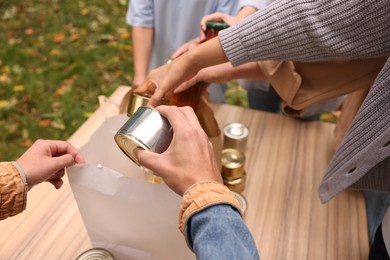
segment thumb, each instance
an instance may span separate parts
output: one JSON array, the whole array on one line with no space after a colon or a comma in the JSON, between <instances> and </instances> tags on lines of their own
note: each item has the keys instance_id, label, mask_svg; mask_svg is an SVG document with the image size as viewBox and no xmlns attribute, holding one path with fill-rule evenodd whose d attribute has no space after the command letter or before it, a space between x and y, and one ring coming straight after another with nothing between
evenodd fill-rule
<instances>
[{"instance_id":1,"label":"thumb","mask_svg":"<svg viewBox=\"0 0 390 260\"><path fill-rule=\"evenodd\" d=\"M137 160L139 164L155 172L158 170L153 166L160 164L156 163L159 159L159 154L136 147L133 151L133 155Z\"/></svg>"}]
</instances>

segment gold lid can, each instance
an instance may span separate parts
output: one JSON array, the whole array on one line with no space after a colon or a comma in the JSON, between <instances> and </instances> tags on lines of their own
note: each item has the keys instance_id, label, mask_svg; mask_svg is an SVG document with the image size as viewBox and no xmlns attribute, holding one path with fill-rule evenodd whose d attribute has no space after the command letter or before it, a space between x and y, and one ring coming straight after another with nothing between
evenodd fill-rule
<instances>
[{"instance_id":1,"label":"gold lid can","mask_svg":"<svg viewBox=\"0 0 390 260\"><path fill-rule=\"evenodd\" d=\"M222 168L221 173L223 178L227 180L233 180L242 177L245 173L244 167L245 163L245 156L243 153L236 149L228 148L229 149L224 149L222 150L221 161Z\"/></svg>"},{"instance_id":2,"label":"gold lid can","mask_svg":"<svg viewBox=\"0 0 390 260\"><path fill-rule=\"evenodd\" d=\"M115 260L114 256L107 250L102 248L93 248L84 252L77 257L76 260Z\"/></svg>"},{"instance_id":3,"label":"gold lid can","mask_svg":"<svg viewBox=\"0 0 390 260\"><path fill-rule=\"evenodd\" d=\"M232 192L235 196L238 201L239 202L242 215L243 217L247 211L248 205L246 198L240 193L239 193L232 191Z\"/></svg>"},{"instance_id":4,"label":"gold lid can","mask_svg":"<svg viewBox=\"0 0 390 260\"><path fill-rule=\"evenodd\" d=\"M243 191L244 191L245 187L246 179L246 175L244 171L244 175L241 177L236 179L230 180L223 179L224 185L226 186L232 191L240 193Z\"/></svg>"},{"instance_id":5,"label":"gold lid can","mask_svg":"<svg viewBox=\"0 0 390 260\"><path fill-rule=\"evenodd\" d=\"M246 150L247 142L249 131L248 127L241 123L234 122L226 125L225 126L223 130L224 137L223 138L223 148L233 148L238 150L245 154Z\"/></svg>"}]
</instances>

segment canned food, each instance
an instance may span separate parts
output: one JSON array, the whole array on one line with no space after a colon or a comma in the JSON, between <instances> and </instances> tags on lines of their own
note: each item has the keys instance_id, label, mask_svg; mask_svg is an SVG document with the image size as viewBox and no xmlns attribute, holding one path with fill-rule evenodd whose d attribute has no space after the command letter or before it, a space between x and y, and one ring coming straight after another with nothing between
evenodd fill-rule
<instances>
[{"instance_id":1,"label":"canned food","mask_svg":"<svg viewBox=\"0 0 390 260\"><path fill-rule=\"evenodd\" d=\"M246 175L245 171L244 174L242 177L236 179L230 180L223 179L224 185L226 186L232 191L240 193L245 189Z\"/></svg>"},{"instance_id":2,"label":"canned food","mask_svg":"<svg viewBox=\"0 0 390 260\"><path fill-rule=\"evenodd\" d=\"M228 180L233 180L239 178L243 176L245 172L244 168L245 160L245 155L241 152L236 149L229 148L227 149L222 150L221 162L222 166L222 170L221 172L223 179Z\"/></svg>"},{"instance_id":3,"label":"canned food","mask_svg":"<svg viewBox=\"0 0 390 260\"><path fill-rule=\"evenodd\" d=\"M206 21L206 33L205 31L206 36L206 40L209 40L217 36L219 31L225 29L229 27L229 25L225 23L219 22L208 21L207 23Z\"/></svg>"},{"instance_id":4,"label":"canned food","mask_svg":"<svg viewBox=\"0 0 390 260\"><path fill-rule=\"evenodd\" d=\"M158 111L151 107L143 106L138 108L138 109L120 129L119 129L114 138L117 144L120 148L132 161L138 165L140 165L136 158L132 154L134 149L138 147L147 150L158 153L162 153L168 148L173 136L173 130L167 119L160 115Z\"/></svg>"},{"instance_id":5,"label":"canned food","mask_svg":"<svg viewBox=\"0 0 390 260\"><path fill-rule=\"evenodd\" d=\"M101 248L93 248L84 252L77 257L76 260L114 260L114 258L113 256L110 252L105 249Z\"/></svg>"},{"instance_id":6,"label":"canned food","mask_svg":"<svg viewBox=\"0 0 390 260\"><path fill-rule=\"evenodd\" d=\"M225 126L223 130L224 137L223 138L223 148L233 148L238 150L245 154L246 150L247 142L249 131L249 129L244 124L238 123L230 123L226 125Z\"/></svg>"},{"instance_id":7,"label":"canned food","mask_svg":"<svg viewBox=\"0 0 390 260\"><path fill-rule=\"evenodd\" d=\"M234 194L240 205L240 206L241 211L243 218L247 210L248 204L246 199L242 194L232 191L233 195Z\"/></svg>"},{"instance_id":8,"label":"canned food","mask_svg":"<svg viewBox=\"0 0 390 260\"><path fill-rule=\"evenodd\" d=\"M129 98L129 103L127 111L127 115L130 117L131 116L137 111L139 107L143 106L147 106L148 101L149 102L151 95L146 93L136 93L132 92ZM165 105L169 103L165 100L162 100L161 103Z\"/></svg>"}]
</instances>

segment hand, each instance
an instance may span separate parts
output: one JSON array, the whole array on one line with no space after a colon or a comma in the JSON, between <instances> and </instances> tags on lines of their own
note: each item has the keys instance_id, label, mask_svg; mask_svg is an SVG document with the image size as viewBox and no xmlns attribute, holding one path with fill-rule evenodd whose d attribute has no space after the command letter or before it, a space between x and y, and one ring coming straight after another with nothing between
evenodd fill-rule
<instances>
[{"instance_id":1,"label":"hand","mask_svg":"<svg viewBox=\"0 0 390 260\"><path fill-rule=\"evenodd\" d=\"M233 25L239 22L241 20L237 17L232 16L222 13L217 12L203 17L200 23L201 31L200 37L199 37L202 41L206 40L206 36L205 33L207 28L206 26L206 22L211 21L217 22L221 22L225 23L229 25Z\"/></svg>"},{"instance_id":2,"label":"hand","mask_svg":"<svg viewBox=\"0 0 390 260\"><path fill-rule=\"evenodd\" d=\"M194 48L199 45L199 44L203 42L199 37L197 37L185 43L178 49L172 54L171 59L174 59L180 56L184 53Z\"/></svg>"},{"instance_id":3,"label":"hand","mask_svg":"<svg viewBox=\"0 0 390 260\"><path fill-rule=\"evenodd\" d=\"M133 80L132 85L134 87L136 87L145 81L146 76L145 75L143 76L135 76Z\"/></svg>"},{"instance_id":4,"label":"hand","mask_svg":"<svg viewBox=\"0 0 390 260\"><path fill-rule=\"evenodd\" d=\"M79 163L85 163L84 159L82 156L72 145L65 141L53 140L42 140L40 139L35 142L17 161L25 173L29 190L35 185L45 181L50 182L58 190L63 184L62 178L64 175L64 168Z\"/></svg>"},{"instance_id":5,"label":"hand","mask_svg":"<svg viewBox=\"0 0 390 260\"><path fill-rule=\"evenodd\" d=\"M166 117L172 126L174 134L172 142L165 152L159 154L137 148L133 153L140 163L142 165L150 169L163 178L164 181L173 191L182 196L187 189L192 185L198 182L205 181L216 181L222 183L221 175L218 169L213 150L213 147L206 134L203 130L193 110L189 107L159 106L158 109L162 116Z\"/></svg>"},{"instance_id":6,"label":"hand","mask_svg":"<svg viewBox=\"0 0 390 260\"><path fill-rule=\"evenodd\" d=\"M156 88L154 93L147 104L154 107L160 104L161 101L164 97L167 101L171 96L175 88L176 88L182 83L190 79L196 75L200 69L214 65L227 62L228 60L223 50L218 38L216 38L205 42L180 56L168 64L165 65L151 71L147 77L146 81L137 88L137 92L141 93L146 92L150 87L152 81Z\"/></svg>"}]
</instances>

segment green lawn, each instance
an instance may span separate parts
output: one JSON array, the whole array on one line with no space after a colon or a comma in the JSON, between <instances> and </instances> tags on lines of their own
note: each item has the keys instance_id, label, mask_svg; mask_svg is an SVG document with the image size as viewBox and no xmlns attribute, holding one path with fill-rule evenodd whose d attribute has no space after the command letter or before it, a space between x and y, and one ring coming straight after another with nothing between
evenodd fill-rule
<instances>
[{"instance_id":1,"label":"green lawn","mask_svg":"<svg viewBox=\"0 0 390 260\"><path fill-rule=\"evenodd\" d=\"M132 78L132 64L130 30L125 21L127 1L96 0L92 1L35 1L7 0L0 2L0 154L0 160L13 160L23 152L36 138L57 139L67 139L86 119L98 107L97 95L110 95L119 85L129 85Z\"/></svg>"}]
</instances>

